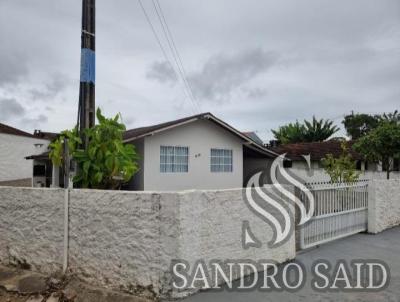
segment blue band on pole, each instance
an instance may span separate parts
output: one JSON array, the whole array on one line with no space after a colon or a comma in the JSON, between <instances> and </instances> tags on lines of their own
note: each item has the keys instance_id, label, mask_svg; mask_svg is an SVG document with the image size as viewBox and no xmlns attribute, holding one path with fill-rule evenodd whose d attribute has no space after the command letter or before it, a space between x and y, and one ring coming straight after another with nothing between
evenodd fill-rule
<instances>
[{"instance_id":1,"label":"blue band on pole","mask_svg":"<svg viewBox=\"0 0 400 302\"><path fill-rule=\"evenodd\" d=\"M81 67L80 82L88 83L92 83L95 84L95 51L91 50L92 49L83 48L81 51Z\"/></svg>"}]
</instances>

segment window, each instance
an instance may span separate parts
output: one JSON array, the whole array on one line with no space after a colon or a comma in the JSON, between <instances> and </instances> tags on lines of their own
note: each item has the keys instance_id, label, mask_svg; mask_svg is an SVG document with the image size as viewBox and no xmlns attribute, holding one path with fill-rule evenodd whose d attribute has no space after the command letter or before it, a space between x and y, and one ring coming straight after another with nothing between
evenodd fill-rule
<instances>
[{"instance_id":1,"label":"window","mask_svg":"<svg viewBox=\"0 0 400 302\"><path fill-rule=\"evenodd\" d=\"M188 172L188 163L189 149L188 147L172 146L160 146L160 173L181 173Z\"/></svg>"},{"instance_id":2,"label":"window","mask_svg":"<svg viewBox=\"0 0 400 302\"><path fill-rule=\"evenodd\" d=\"M232 156L233 152L232 150L224 149L211 149L211 164L210 166L211 172L232 172L233 170L233 165Z\"/></svg>"}]
</instances>

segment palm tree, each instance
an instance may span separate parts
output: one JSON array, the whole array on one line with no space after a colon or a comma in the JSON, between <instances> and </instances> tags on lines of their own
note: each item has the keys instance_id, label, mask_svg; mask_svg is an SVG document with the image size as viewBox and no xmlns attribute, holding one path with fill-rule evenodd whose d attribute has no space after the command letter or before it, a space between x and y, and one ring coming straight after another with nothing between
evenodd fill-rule
<instances>
[{"instance_id":1,"label":"palm tree","mask_svg":"<svg viewBox=\"0 0 400 302\"><path fill-rule=\"evenodd\" d=\"M275 130L271 130L275 137L280 143L285 144L293 143L310 142L319 142L324 141L331 137L334 134L339 131L339 128L333 124L333 121L321 119L317 120L314 115L312 122L304 120L304 124L297 121L295 123L291 123L281 126Z\"/></svg>"},{"instance_id":2,"label":"palm tree","mask_svg":"<svg viewBox=\"0 0 400 302\"><path fill-rule=\"evenodd\" d=\"M304 140L307 142L319 142L324 141L331 137L334 134L340 130L337 126L333 125L333 121L329 120L325 120L323 119L317 120L314 115L313 118L312 122L306 121L307 120L304 121L305 125L305 129Z\"/></svg>"}]
</instances>

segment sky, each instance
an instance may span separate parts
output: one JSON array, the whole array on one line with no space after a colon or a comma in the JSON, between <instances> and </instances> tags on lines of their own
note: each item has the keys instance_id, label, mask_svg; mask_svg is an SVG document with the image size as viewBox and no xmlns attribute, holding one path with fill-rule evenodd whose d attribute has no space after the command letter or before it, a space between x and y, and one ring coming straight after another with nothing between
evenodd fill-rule
<instances>
[{"instance_id":1,"label":"sky","mask_svg":"<svg viewBox=\"0 0 400 302\"><path fill-rule=\"evenodd\" d=\"M197 1L191 0L158 0L162 9L184 67L187 81L194 99L187 98L182 79L176 77L172 67L174 62L151 0L142 0L145 9L160 39L169 61L164 56L137 0L97 0L96 103L108 117L120 113L128 129L154 124L202 112L210 112L242 131L255 131L265 141L273 138L270 130L286 123L315 117L334 120L339 127L344 116L352 111L366 113L390 112L400 108L400 0L350 0L346 1L318 0L248 0L244 1L230 0ZM54 132L73 127L76 122L79 87L81 13L81 0L0 0L0 122L31 132L35 129Z\"/></svg>"}]
</instances>

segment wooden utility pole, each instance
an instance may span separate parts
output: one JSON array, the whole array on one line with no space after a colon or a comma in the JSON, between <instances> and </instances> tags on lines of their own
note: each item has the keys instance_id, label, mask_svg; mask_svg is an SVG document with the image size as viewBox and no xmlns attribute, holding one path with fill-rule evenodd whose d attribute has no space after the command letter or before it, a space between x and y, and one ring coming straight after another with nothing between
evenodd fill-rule
<instances>
[{"instance_id":1,"label":"wooden utility pole","mask_svg":"<svg viewBox=\"0 0 400 302\"><path fill-rule=\"evenodd\" d=\"M95 5L96 0L82 0L82 21L81 44L81 61L80 84L78 119L78 129L83 140L83 147L86 148L88 144L87 137L84 136L84 129L90 128L95 125L95 14L96 10Z\"/></svg>"}]
</instances>

